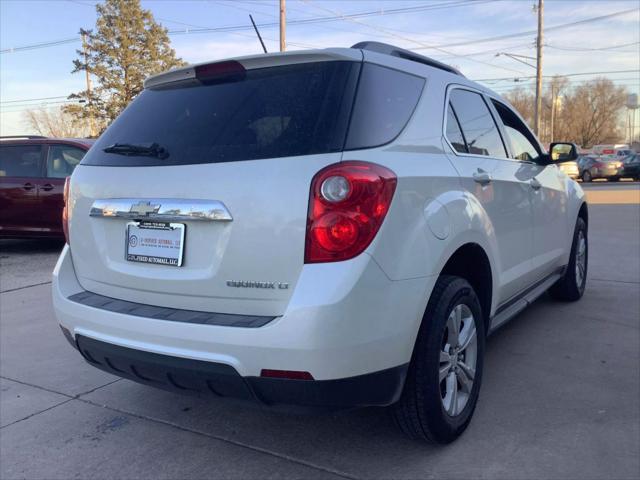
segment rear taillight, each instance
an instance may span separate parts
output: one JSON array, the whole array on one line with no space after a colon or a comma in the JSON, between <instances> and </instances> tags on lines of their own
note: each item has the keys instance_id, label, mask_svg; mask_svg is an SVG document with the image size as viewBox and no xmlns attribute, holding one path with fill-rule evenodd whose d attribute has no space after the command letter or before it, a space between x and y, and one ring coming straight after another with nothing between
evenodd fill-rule
<instances>
[{"instance_id":1,"label":"rear taillight","mask_svg":"<svg viewBox=\"0 0 640 480\"><path fill-rule=\"evenodd\" d=\"M69 205L68 207L69 201L69 195L70 177L66 177L64 185L63 196L64 204L62 212L62 225L66 243L69 244L69 231L68 220L69 216L68 213Z\"/></svg>"},{"instance_id":2,"label":"rear taillight","mask_svg":"<svg viewBox=\"0 0 640 480\"><path fill-rule=\"evenodd\" d=\"M328 166L316 174L311 183L306 236L305 263L332 262L350 259L362 253L369 245L377 233L390 206L397 182L396 175L390 170L379 165L360 161L347 161Z\"/></svg>"}]
</instances>

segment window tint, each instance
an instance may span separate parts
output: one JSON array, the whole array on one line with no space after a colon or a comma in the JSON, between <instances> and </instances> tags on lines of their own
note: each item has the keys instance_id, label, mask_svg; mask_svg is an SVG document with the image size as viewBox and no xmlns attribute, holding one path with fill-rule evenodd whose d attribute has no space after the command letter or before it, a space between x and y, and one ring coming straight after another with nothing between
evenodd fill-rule
<instances>
[{"instance_id":1,"label":"window tint","mask_svg":"<svg viewBox=\"0 0 640 480\"><path fill-rule=\"evenodd\" d=\"M447 110L446 135L447 138L453 147L457 152L464 153L468 153L466 143L463 136L457 119L450 104L449 103Z\"/></svg>"},{"instance_id":2,"label":"window tint","mask_svg":"<svg viewBox=\"0 0 640 480\"><path fill-rule=\"evenodd\" d=\"M41 177L41 154L42 150L40 145L21 145L19 146L0 146L0 176L21 177Z\"/></svg>"},{"instance_id":3,"label":"window tint","mask_svg":"<svg viewBox=\"0 0 640 480\"><path fill-rule=\"evenodd\" d=\"M450 98L451 104L459 121L468 149L468 153L479 155L483 155L501 158L506 158L506 152L496 125L488 108L481 95L477 93L465 90L455 89L451 91Z\"/></svg>"},{"instance_id":4,"label":"window tint","mask_svg":"<svg viewBox=\"0 0 640 480\"><path fill-rule=\"evenodd\" d=\"M360 65L354 62L335 61L309 63L249 70L243 77L215 83L166 86L144 90L116 120L100 138L82 163L92 165L165 165L211 163L325 153L339 151L343 148ZM128 156L102 152L104 148L115 143L150 144L154 142L165 148L170 155L164 159L146 156Z\"/></svg>"},{"instance_id":5,"label":"window tint","mask_svg":"<svg viewBox=\"0 0 640 480\"><path fill-rule=\"evenodd\" d=\"M47 162L47 172L46 176L49 178L64 178L71 175L75 167L80 163L86 152L83 150L72 146L64 145L54 145L49 147Z\"/></svg>"},{"instance_id":6,"label":"window tint","mask_svg":"<svg viewBox=\"0 0 640 480\"><path fill-rule=\"evenodd\" d=\"M346 146L346 149L353 149L366 148L382 145L390 142L397 137L409 120L418 102L425 82L423 78L373 64L366 63L363 65Z\"/></svg>"},{"instance_id":7,"label":"window tint","mask_svg":"<svg viewBox=\"0 0 640 480\"><path fill-rule=\"evenodd\" d=\"M535 141L532 134L514 112L508 107L499 102L493 100L494 105L504 125L507 136L511 145L512 155L514 159L525 161L536 161L539 157L541 153L535 145Z\"/></svg>"}]
</instances>

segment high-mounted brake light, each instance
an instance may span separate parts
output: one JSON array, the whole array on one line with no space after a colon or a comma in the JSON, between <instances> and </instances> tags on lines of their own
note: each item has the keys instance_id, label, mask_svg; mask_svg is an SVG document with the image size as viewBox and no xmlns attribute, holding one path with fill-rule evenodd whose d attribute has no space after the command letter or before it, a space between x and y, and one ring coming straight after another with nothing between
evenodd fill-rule
<instances>
[{"instance_id":1,"label":"high-mounted brake light","mask_svg":"<svg viewBox=\"0 0 640 480\"><path fill-rule=\"evenodd\" d=\"M390 206L397 182L396 176L391 170L376 164L360 161L346 161L326 167L314 176L311 186L307 225L305 253L305 263L333 262L350 259L362 253L369 245L379 230Z\"/></svg>"},{"instance_id":2,"label":"high-mounted brake light","mask_svg":"<svg viewBox=\"0 0 640 480\"><path fill-rule=\"evenodd\" d=\"M70 177L66 177L63 190L63 200L64 204L62 212L62 223L65 240L68 245L69 243L69 228L68 224L69 212L68 213L69 207L69 195L70 181Z\"/></svg>"},{"instance_id":3,"label":"high-mounted brake light","mask_svg":"<svg viewBox=\"0 0 640 480\"><path fill-rule=\"evenodd\" d=\"M195 66L195 72L196 78L204 82L214 82L217 80L242 80L247 71L241 63L231 60L233 61L227 61L201 65Z\"/></svg>"}]
</instances>

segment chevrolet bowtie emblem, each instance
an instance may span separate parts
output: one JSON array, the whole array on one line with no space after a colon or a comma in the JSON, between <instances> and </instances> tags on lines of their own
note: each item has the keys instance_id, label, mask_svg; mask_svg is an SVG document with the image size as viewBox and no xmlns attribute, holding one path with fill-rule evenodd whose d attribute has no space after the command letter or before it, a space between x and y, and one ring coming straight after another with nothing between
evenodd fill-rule
<instances>
[{"instance_id":1,"label":"chevrolet bowtie emblem","mask_svg":"<svg viewBox=\"0 0 640 480\"><path fill-rule=\"evenodd\" d=\"M153 205L149 202L140 201L138 204L135 204L130 207L130 213L135 213L141 215L146 216L151 213L157 213L159 210L161 205Z\"/></svg>"}]
</instances>

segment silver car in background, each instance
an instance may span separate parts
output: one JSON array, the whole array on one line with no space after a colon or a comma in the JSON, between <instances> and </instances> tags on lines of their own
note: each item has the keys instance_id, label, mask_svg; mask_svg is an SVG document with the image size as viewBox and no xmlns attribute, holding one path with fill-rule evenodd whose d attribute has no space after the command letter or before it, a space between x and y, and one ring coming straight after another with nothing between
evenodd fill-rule
<instances>
[{"instance_id":1,"label":"silver car in background","mask_svg":"<svg viewBox=\"0 0 640 480\"><path fill-rule=\"evenodd\" d=\"M568 162L565 162L558 165L558 168L568 176L573 179L579 178L579 170L578 165L576 161L572 161Z\"/></svg>"}]
</instances>

